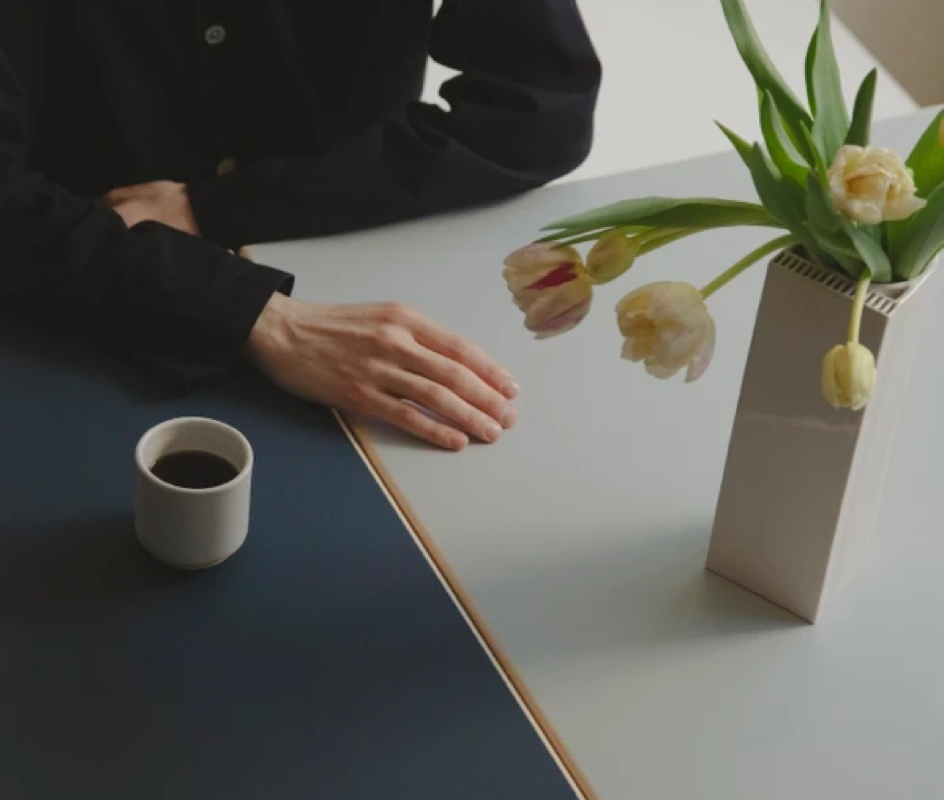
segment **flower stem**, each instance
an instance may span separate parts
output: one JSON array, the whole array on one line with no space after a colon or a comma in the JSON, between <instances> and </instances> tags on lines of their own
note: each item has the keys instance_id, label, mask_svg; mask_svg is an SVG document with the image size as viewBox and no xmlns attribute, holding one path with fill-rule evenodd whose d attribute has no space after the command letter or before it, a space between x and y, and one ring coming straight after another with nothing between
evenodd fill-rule
<instances>
[{"instance_id":1,"label":"flower stem","mask_svg":"<svg viewBox=\"0 0 944 800\"><path fill-rule=\"evenodd\" d=\"M773 240L751 252L704 287L701 291L702 296L706 299L765 256L775 251L783 249L796 243L796 238L790 234Z\"/></svg>"},{"instance_id":2,"label":"flower stem","mask_svg":"<svg viewBox=\"0 0 944 800\"><path fill-rule=\"evenodd\" d=\"M642 226L618 227L598 230L566 239L559 239L554 242L556 246L570 246L596 240L611 232L618 231L627 235L640 234L644 234L654 230L650 227Z\"/></svg>"},{"instance_id":3,"label":"flower stem","mask_svg":"<svg viewBox=\"0 0 944 800\"><path fill-rule=\"evenodd\" d=\"M860 334L861 319L871 280L870 276L867 273L858 283L855 294L853 303L853 307L849 325L848 338L848 343L858 343Z\"/></svg>"},{"instance_id":4,"label":"flower stem","mask_svg":"<svg viewBox=\"0 0 944 800\"><path fill-rule=\"evenodd\" d=\"M676 229L664 229L659 231L658 235L648 234L640 237L640 248L639 255L644 255L681 239L704 232L707 228L680 228Z\"/></svg>"}]
</instances>

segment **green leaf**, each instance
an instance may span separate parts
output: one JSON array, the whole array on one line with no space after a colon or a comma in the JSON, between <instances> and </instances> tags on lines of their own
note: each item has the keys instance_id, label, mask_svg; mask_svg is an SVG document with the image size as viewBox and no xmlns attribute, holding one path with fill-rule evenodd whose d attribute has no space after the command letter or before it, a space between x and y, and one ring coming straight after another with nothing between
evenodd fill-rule
<instances>
[{"instance_id":1,"label":"green leaf","mask_svg":"<svg viewBox=\"0 0 944 800\"><path fill-rule=\"evenodd\" d=\"M817 244L806 227L805 198L803 190L793 182L786 179L769 159L759 145L755 143L747 161L758 196L766 209L808 249L815 255L818 251Z\"/></svg>"},{"instance_id":2,"label":"green leaf","mask_svg":"<svg viewBox=\"0 0 944 800\"><path fill-rule=\"evenodd\" d=\"M802 122L812 128L813 121L809 114L787 84L769 57L745 8L742 0L721 0L727 24L743 62L751 74L758 88L771 93L784 118L785 126L792 140L798 145L801 135L799 127Z\"/></svg>"},{"instance_id":3,"label":"green leaf","mask_svg":"<svg viewBox=\"0 0 944 800\"><path fill-rule=\"evenodd\" d=\"M928 197L926 206L909 219L901 241L901 250L895 262L895 275L902 280L908 280L922 273L944 246L944 184L940 184Z\"/></svg>"},{"instance_id":4,"label":"green leaf","mask_svg":"<svg viewBox=\"0 0 944 800\"><path fill-rule=\"evenodd\" d=\"M937 115L918 141L907 160L907 166L913 170L919 196L927 198L944 180L944 110Z\"/></svg>"},{"instance_id":5,"label":"green leaf","mask_svg":"<svg viewBox=\"0 0 944 800\"><path fill-rule=\"evenodd\" d=\"M854 279L860 278L866 267L854 246L844 232L826 231L807 222L807 228L810 234L816 241L820 251L828 256L827 262Z\"/></svg>"},{"instance_id":6,"label":"green leaf","mask_svg":"<svg viewBox=\"0 0 944 800\"><path fill-rule=\"evenodd\" d=\"M719 122L715 123L732 144L737 152L746 163L750 156L752 145Z\"/></svg>"},{"instance_id":7,"label":"green leaf","mask_svg":"<svg viewBox=\"0 0 944 800\"><path fill-rule=\"evenodd\" d=\"M827 167L816 145L813 140L811 129L805 125L800 126L801 135L800 148L806 161L821 180L825 182L827 173Z\"/></svg>"},{"instance_id":8,"label":"green leaf","mask_svg":"<svg viewBox=\"0 0 944 800\"><path fill-rule=\"evenodd\" d=\"M841 218L834 208L828 193L823 185L814 174L809 174L807 183L806 212L808 220L806 226L820 247L835 263L838 267L854 278L860 277L865 266L858 251L844 229Z\"/></svg>"},{"instance_id":9,"label":"green leaf","mask_svg":"<svg viewBox=\"0 0 944 800\"><path fill-rule=\"evenodd\" d=\"M711 228L738 226L753 226L780 227L768 211L758 204L711 198L692 198L682 199L662 197L646 197L618 202L549 224L543 230L559 229L574 233L614 227L641 225L657 227L684 228L688 227Z\"/></svg>"},{"instance_id":10,"label":"green leaf","mask_svg":"<svg viewBox=\"0 0 944 800\"><path fill-rule=\"evenodd\" d=\"M868 232L859 228L852 222L843 218L842 222L844 231L851 241L862 261L868 269L873 281L879 283L887 283L892 281L892 269L890 260L880 244L876 242Z\"/></svg>"},{"instance_id":11,"label":"green leaf","mask_svg":"<svg viewBox=\"0 0 944 800\"><path fill-rule=\"evenodd\" d=\"M810 224L827 231L838 231L842 229L841 220L833 205L825 186L819 181L815 175L809 174L807 182L806 213Z\"/></svg>"},{"instance_id":12,"label":"green leaf","mask_svg":"<svg viewBox=\"0 0 944 800\"><path fill-rule=\"evenodd\" d=\"M862 82L855 99L852 121L844 144L861 146L865 147L869 145L875 91L877 82L877 70L873 69Z\"/></svg>"},{"instance_id":13,"label":"green leaf","mask_svg":"<svg viewBox=\"0 0 944 800\"><path fill-rule=\"evenodd\" d=\"M845 140L849 130L849 120L842 89L839 69L832 40L830 12L826 2L822 0L818 27L811 41L806 60L806 79L810 105L813 112L812 138L826 164L832 163L836 153Z\"/></svg>"},{"instance_id":14,"label":"green leaf","mask_svg":"<svg viewBox=\"0 0 944 800\"><path fill-rule=\"evenodd\" d=\"M770 92L766 92L761 105L761 126L766 144L772 160L782 174L791 179L801 187L805 187L808 168L799 163L802 159L790 139L784 127L773 97Z\"/></svg>"}]
</instances>

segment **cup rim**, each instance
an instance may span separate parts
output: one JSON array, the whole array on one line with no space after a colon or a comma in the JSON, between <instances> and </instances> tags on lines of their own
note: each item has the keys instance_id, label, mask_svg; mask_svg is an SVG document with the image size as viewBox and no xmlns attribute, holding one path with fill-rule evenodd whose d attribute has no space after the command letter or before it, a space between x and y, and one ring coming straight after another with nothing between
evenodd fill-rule
<instances>
[{"instance_id":1,"label":"cup rim","mask_svg":"<svg viewBox=\"0 0 944 800\"><path fill-rule=\"evenodd\" d=\"M206 417L186 416L169 419L151 427L141 436L135 448L134 459L139 473L148 481L162 488L190 495L210 495L229 490L246 479L254 466L254 452L247 438L237 429L221 421ZM245 451L245 464L235 477L225 483L213 487L203 488L189 488L176 485L163 480L154 474L143 458L143 452L150 438L166 428L178 426L184 423L200 423L223 430L237 439Z\"/></svg>"}]
</instances>

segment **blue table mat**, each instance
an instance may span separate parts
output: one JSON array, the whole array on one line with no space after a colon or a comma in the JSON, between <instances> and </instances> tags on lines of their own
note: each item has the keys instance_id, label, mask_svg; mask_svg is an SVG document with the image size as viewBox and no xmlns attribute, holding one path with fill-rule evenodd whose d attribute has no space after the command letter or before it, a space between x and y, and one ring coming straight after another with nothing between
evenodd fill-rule
<instances>
[{"instance_id":1,"label":"blue table mat","mask_svg":"<svg viewBox=\"0 0 944 800\"><path fill-rule=\"evenodd\" d=\"M188 396L177 396L66 335L10 326L0 332L0 797L6 800L327 800L525 800L573 800L574 793L400 520L328 411L286 396L247 370L238 370ZM198 574L164 568L147 556L134 539L132 517L133 447L143 431L162 420L183 415L211 416L235 426L250 439L256 454L250 535L241 552L219 567Z\"/></svg>"}]
</instances>

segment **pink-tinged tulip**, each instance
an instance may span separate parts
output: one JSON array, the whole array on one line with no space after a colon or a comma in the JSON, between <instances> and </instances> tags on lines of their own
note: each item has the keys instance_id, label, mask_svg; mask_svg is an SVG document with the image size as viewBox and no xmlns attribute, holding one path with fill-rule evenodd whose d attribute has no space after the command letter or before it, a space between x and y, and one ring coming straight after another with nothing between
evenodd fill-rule
<instances>
[{"instance_id":1,"label":"pink-tinged tulip","mask_svg":"<svg viewBox=\"0 0 944 800\"><path fill-rule=\"evenodd\" d=\"M685 282L658 282L638 288L626 296L617 306L617 317L619 328L625 339L621 357L634 362L643 362L649 374L662 379L670 378L683 368L687 368L686 382L696 381L709 366L715 346L715 324L698 289Z\"/></svg>"},{"instance_id":2,"label":"pink-tinged tulip","mask_svg":"<svg viewBox=\"0 0 944 800\"><path fill-rule=\"evenodd\" d=\"M595 283L607 283L624 274L632 265L639 253L639 245L635 237L630 238L615 230L602 236L593 246L587 256L587 271Z\"/></svg>"},{"instance_id":3,"label":"pink-tinged tulip","mask_svg":"<svg viewBox=\"0 0 944 800\"><path fill-rule=\"evenodd\" d=\"M556 247L551 243L534 243L512 253L506 260L503 275L517 305L525 314L525 327L542 340L571 330L584 319L589 311L592 299L592 285L579 253L571 247Z\"/></svg>"}]
</instances>

